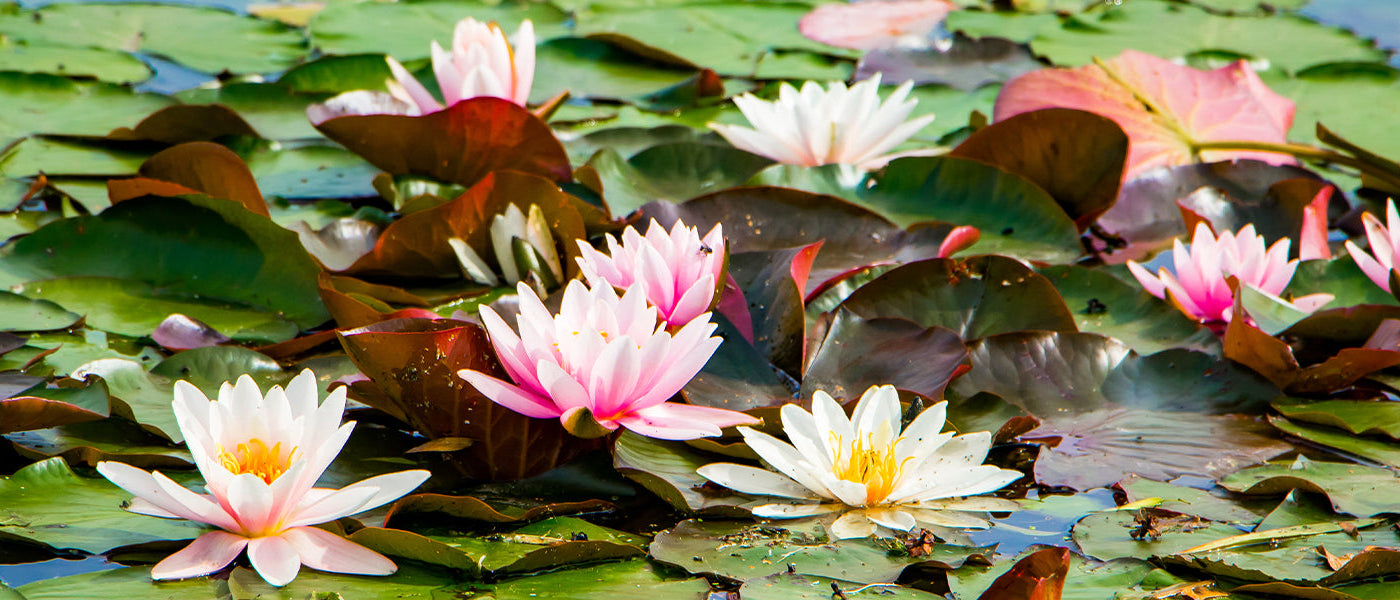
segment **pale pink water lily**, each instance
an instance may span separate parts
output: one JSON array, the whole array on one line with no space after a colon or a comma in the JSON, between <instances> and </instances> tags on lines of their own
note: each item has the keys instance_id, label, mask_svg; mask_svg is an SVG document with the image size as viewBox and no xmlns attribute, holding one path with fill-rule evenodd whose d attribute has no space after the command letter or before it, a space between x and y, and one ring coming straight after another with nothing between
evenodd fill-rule
<instances>
[{"instance_id":1,"label":"pale pink water lily","mask_svg":"<svg viewBox=\"0 0 1400 600\"><path fill-rule=\"evenodd\" d=\"M716 327L705 313L671 333L659 322L656 308L648 304L643 287L631 285L620 298L610 285L588 287L576 279L566 286L559 315L551 314L530 287L518 284L519 308L519 335L488 305L479 312L503 366L515 384L469 369L457 373L493 401L528 417L558 418L576 434L581 432L574 424L591 419L603 429L597 435L623 427L642 435L662 439L689 439L719 435L723 426L757 423L756 419L739 412L667 401L698 373L718 347L722 339L711 336Z\"/></svg>"},{"instance_id":2,"label":"pale pink water lily","mask_svg":"<svg viewBox=\"0 0 1400 600\"><path fill-rule=\"evenodd\" d=\"M1253 225L1246 225L1238 233L1224 232L1217 237L1205 223L1198 223L1188 249L1179 239L1175 241L1172 255L1174 272L1162 267L1156 277L1135 261L1127 262L1128 268L1146 291L1159 298L1168 299L1187 315L1203 322L1229 322L1233 310L1234 294L1227 280L1234 276L1240 285L1249 285L1269 296L1278 298L1292 279L1299 261L1288 259L1290 239L1282 239L1266 249L1264 238L1256 234ZM1296 298L1289 304L1303 312L1313 312L1332 299L1327 293Z\"/></svg>"},{"instance_id":3,"label":"pale pink water lily","mask_svg":"<svg viewBox=\"0 0 1400 600\"><path fill-rule=\"evenodd\" d=\"M441 103L398 60L385 56L393 78L387 81L388 93L376 90L359 90L346 92L307 107L308 119L318 125L333 118L344 116L382 114L420 116L440 111L463 100L484 96L501 98L522 106L526 105L532 87L535 64L535 37L532 22L525 19L510 40L496 22L483 23L469 17L456 23L450 52L433 40L431 47L434 74L444 99Z\"/></svg>"},{"instance_id":4,"label":"pale pink water lily","mask_svg":"<svg viewBox=\"0 0 1400 600\"><path fill-rule=\"evenodd\" d=\"M1345 243L1347 252L1366 275L1377 285L1385 290L1394 292L1390 285L1391 274L1400 258L1400 218L1393 200L1387 200L1386 223L1382 224L1376 216L1369 212L1364 213L1362 218L1370 248L1369 254L1351 241Z\"/></svg>"},{"instance_id":5,"label":"pale pink water lily","mask_svg":"<svg viewBox=\"0 0 1400 600\"><path fill-rule=\"evenodd\" d=\"M426 470L412 470L376 476L337 490L313 486L340 451L354 427L354 422L341 423L345 402L345 387L333 391L319 406L316 376L308 369L293 379L285 390L274 385L264 396L250 377L244 374L235 385L224 384L214 402L185 380L175 384L173 408L186 444L205 482L205 495L185 488L159 472L148 472L120 462L100 462L97 471L133 496L128 510L152 516L189 519L218 527L154 566L151 577L158 580L194 577L220 570L245 551L258 574L275 586L291 583L302 565L325 571L369 575L387 575L396 571L396 564L378 553L313 525L328 522L386 504L415 489L430 476Z\"/></svg>"},{"instance_id":6,"label":"pale pink water lily","mask_svg":"<svg viewBox=\"0 0 1400 600\"><path fill-rule=\"evenodd\" d=\"M743 493L776 497L752 506L753 515L768 518L795 518L842 512L829 528L829 534L838 539L870 536L882 527L906 532L917 527L984 528L991 526L983 512L1016 510L1020 506L1013 501L992 497L978 497L1002 488L1023 477L1021 472L983 464L991 444L991 433L979 432L960 435L945 431L946 401L930 406L901 432L902 412L894 386L873 386L863 394L850 418L826 392L815 392L810 413L790 403L781 409L782 425L791 443L745 427L739 429L749 447L776 471L729 463L714 463L698 468L698 473L711 481Z\"/></svg>"},{"instance_id":7,"label":"pale pink water lily","mask_svg":"<svg viewBox=\"0 0 1400 600\"><path fill-rule=\"evenodd\" d=\"M637 284L644 290L647 300L656 307L661 318L672 326L683 326L710 310L724 266L725 246L721 225L717 224L701 239L697 229L677 220L669 232L653 219L644 237L632 225L623 230L621 243L610 234L605 237L609 254L603 254L584 241L578 241L581 255L577 260L583 274L592 286L607 285L625 289Z\"/></svg>"},{"instance_id":8,"label":"pale pink water lily","mask_svg":"<svg viewBox=\"0 0 1400 600\"><path fill-rule=\"evenodd\" d=\"M908 119L918 100L907 99L913 82L904 82L883 103L879 97L880 74L846 88L845 83L833 82L825 89L811 81L804 83L800 91L787 83L781 84L777 101L764 101L748 93L733 99L753 127L712 123L708 125L737 148L767 157L781 163L808 166L843 164L872 168L882 165L889 160L888 152L915 134L934 119L933 114Z\"/></svg>"},{"instance_id":9,"label":"pale pink water lily","mask_svg":"<svg viewBox=\"0 0 1400 600\"><path fill-rule=\"evenodd\" d=\"M469 98L485 96L502 98L523 106L527 103L532 85L535 63L535 39L532 21L525 19L509 41L497 22L483 23L469 17L456 23L450 53L433 40L431 47L433 70L445 102L440 104L417 79L392 57L388 58L389 65L399 87L391 86L390 91L396 97L416 105L421 114L435 112Z\"/></svg>"},{"instance_id":10,"label":"pale pink water lily","mask_svg":"<svg viewBox=\"0 0 1400 600\"><path fill-rule=\"evenodd\" d=\"M860 50L874 50L894 48L911 49L925 49L933 45L932 37L950 12L959 8L950 0L863 0L858 2L823 4L802 17L799 23L799 31L808 38L834 46Z\"/></svg>"}]
</instances>

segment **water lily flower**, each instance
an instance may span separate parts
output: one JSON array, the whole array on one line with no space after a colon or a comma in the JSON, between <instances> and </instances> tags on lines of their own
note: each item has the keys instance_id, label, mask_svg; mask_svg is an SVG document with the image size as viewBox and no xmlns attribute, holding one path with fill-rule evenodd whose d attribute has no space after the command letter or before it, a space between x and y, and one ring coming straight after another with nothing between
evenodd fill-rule
<instances>
[{"instance_id":1,"label":"water lily flower","mask_svg":"<svg viewBox=\"0 0 1400 600\"><path fill-rule=\"evenodd\" d=\"M1135 261L1127 262L1128 268L1146 291L1159 298L1168 299L1187 315L1203 322L1229 322L1233 308L1234 293L1227 280L1234 277L1240 285L1249 285L1269 296L1277 298L1291 281L1299 261L1287 259L1291 240L1282 238L1266 250L1264 238L1256 233L1252 224L1244 226L1238 233L1224 232L1217 237L1205 223L1198 223L1188 249L1178 239L1174 243L1173 258L1175 273L1162 266L1156 277ZM1327 294L1315 294L1294 299L1291 303L1279 300L1305 312L1313 312L1333 298Z\"/></svg>"},{"instance_id":2,"label":"water lily flower","mask_svg":"<svg viewBox=\"0 0 1400 600\"><path fill-rule=\"evenodd\" d=\"M934 119L933 114L906 120L918 102L907 97L912 88L912 81L903 83L882 103L879 97L880 73L848 88L841 82L832 82L825 91L815 82L805 82L800 91L785 82L780 86L778 101L768 102L747 93L733 99L753 128L714 123L708 125L738 149L765 156L781 163L809 166L845 164L874 169L891 159L886 153L915 134Z\"/></svg>"},{"instance_id":3,"label":"water lily flower","mask_svg":"<svg viewBox=\"0 0 1400 600\"><path fill-rule=\"evenodd\" d=\"M540 292L557 287L564 278L562 263L555 246L554 239L543 211L537 204L530 204L527 216L516 204L510 204L504 212L495 216L490 227L492 248L506 286L528 280ZM464 241L457 237L447 240L467 278L495 287L501 283L483 259Z\"/></svg>"},{"instance_id":4,"label":"water lily flower","mask_svg":"<svg viewBox=\"0 0 1400 600\"><path fill-rule=\"evenodd\" d=\"M1386 224L1382 224L1376 216L1369 212L1363 214L1362 219L1372 253L1368 253L1350 241L1345 242L1347 252L1366 275L1377 285L1383 289L1394 292L1390 285L1391 274L1400 258L1400 218L1393 200L1388 200L1387 207Z\"/></svg>"},{"instance_id":5,"label":"water lily flower","mask_svg":"<svg viewBox=\"0 0 1400 600\"><path fill-rule=\"evenodd\" d=\"M376 476L338 490L312 487L347 442L355 422L341 424L346 388L335 389L319 406L316 376L307 369L292 380L285 390L274 385L264 396L249 375L241 376L235 385L224 383L215 402L185 380L175 384L173 407L182 435L205 482L206 495L191 491L159 472L150 472L119 462L99 462L97 472L135 497L127 509L141 514L198 521L220 528L199 536L192 544L154 565L153 579L176 579L200 576L222 569L246 550L253 568L269 583L280 587L294 580L302 564L324 571L384 576L397 570L393 562L376 552L315 526L383 505L415 489L430 476L426 470L412 470Z\"/></svg>"},{"instance_id":6,"label":"water lily flower","mask_svg":"<svg viewBox=\"0 0 1400 600\"><path fill-rule=\"evenodd\" d=\"M621 244L611 235L606 236L609 253L603 254L584 241L578 241L582 254L577 260L583 274L592 286L606 285L625 289L637 284L644 290L647 300L657 308L662 319L672 326L683 326L709 310L722 274L725 249L722 228L718 223L701 239L697 229L677 220L668 234L663 226L652 220L644 237L630 225L623 231Z\"/></svg>"},{"instance_id":7,"label":"water lily flower","mask_svg":"<svg viewBox=\"0 0 1400 600\"><path fill-rule=\"evenodd\" d=\"M810 413L790 403L781 409L782 425L791 443L785 443L765 433L744 427L739 429L749 447L776 471L729 463L714 463L698 468L698 473L711 481L743 493L777 497L751 508L753 515L768 518L794 518L839 512L843 513L827 530L831 536L842 539L870 536L882 527L906 532L917 527L984 528L990 526L983 512L1014 510L1019 506L1013 501L979 495L996 491L1022 477L1021 472L983 464L991 444L991 433L981 432L958 435L942 431L945 424L946 401L930 406L901 432L901 407L894 386L872 386L862 395L850 419L826 392L816 391Z\"/></svg>"},{"instance_id":8,"label":"water lily flower","mask_svg":"<svg viewBox=\"0 0 1400 600\"><path fill-rule=\"evenodd\" d=\"M756 419L739 412L667 401L698 373L721 343L721 338L711 336L716 327L705 313L670 334L658 321L657 309L647 304L645 291L639 285L630 286L620 298L611 286L588 287L576 279L566 286L559 315L552 315L528 285L518 284L520 312L518 317L519 335L489 306L481 306L480 315L504 367L514 384L474 370L460 370L458 374L496 403L532 418L559 418L572 433L583 436L601 436L621 426L650 438L687 439L719 435L723 426L757 423Z\"/></svg>"},{"instance_id":9,"label":"water lily flower","mask_svg":"<svg viewBox=\"0 0 1400 600\"><path fill-rule=\"evenodd\" d=\"M397 85L390 84L390 93L399 99L413 104L421 114L437 112L462 100L482 96L503 98L523 107L527 103L533 80L535 61L535 39L532 21L524 20L514 35L509 40L496 22L482 23L469 17L456 23L450 53L433 40L431 47L433 69L445 103L440 104L417 79L392 57L386 57Z\"/></svg>"}]
</instances>

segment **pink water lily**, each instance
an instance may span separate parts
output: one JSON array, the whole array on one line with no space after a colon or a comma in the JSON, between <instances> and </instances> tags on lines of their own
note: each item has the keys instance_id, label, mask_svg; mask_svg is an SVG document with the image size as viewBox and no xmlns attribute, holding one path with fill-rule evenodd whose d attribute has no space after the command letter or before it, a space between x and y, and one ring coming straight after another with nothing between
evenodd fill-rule
<instances>
[{"instance_id":1,"label":"pink water lily","mask_svg":"<svg viewBox=\"0 0 1400 600\"><path fill-rule=\"evenodd\" d=\"M532 22L526 19L509 41L497 22L483 23L469 17L456 23L450 53L433 40L431 47L433 69L445 103L440 105L423 85L399 63L390 56L387 60L400 89L391 85L391 93L403 100L410 101L424 114L437 111L469 98L484 96L504 98L524 107L528 100L533 80L535 61L535 38Z\"/></svg>"},{"instance_id":2,"label":"pink water lily","mask_svg":"<svg viewBox=\"0 0 1400 600\"><path fill-rule=\"evenodd\" d=\"M1352 242L1348 240L1345 244L1347 252L1366 275L1377 285L1383 289L1394 292L1390 285L1391 274L1400 258L1400 218L1393 200L1387 200L1386 223L1382 224L1376 216L1369 212L1364 213L1362 218L1370 248L1370 254Z\"/></svg>"},{"instance_id":3,"label":"pink water lily","mask_svg":"<svg viewBox=\"0 0 1400 600\"><path fill-rule=\"evenodd\" d=\"M883 103L879 97L880 74L855 84L848 89L844 83L833 82L825 89L810 80L799 90L786 83L781 84L777 101L764 101L748 93L733 99L753 127L712 123L708 125L737 148L787 164L814 166L829 164L846 164L869 168L881 166L892 157L885 154L915 134L934 119L933 114L908 119L918 101L908 98L913 82L904 82Z\"/></svg>"},{"instance_id":4,"label":"pink water lily","mask_svg":"<svg viewBox=\"0 0 1400 600\"><path fill-rule=\"evenodd\" d=\"M603 254L584 241L578 241L582 254L577 260L583 274L592 286L606 285L626 289L635 284L641 287L650 303L656 307L662 319L672 326L683 326L709 310L715 296L716 287L721 278L725 257L725 245L721 226L717 224L701 239L697 228L687 226L679 220L669 232L653 219L644 237L632 225L623 230L621 244L611 235L607 235L608 254Z\"/></svg>"},{"instance_id":5,"label":"pink water lily","mask_svg":"<svg viewBox=\"0 0 1400 600\"><path fill-rule=\"evenodd\" d=\"M313 525L328 522L386 504L415 489L430 476L426 470L411 470L373 477L338 490L313 487L349 438L355 422L341 423L345 402L345 387L333 391L319 406L316 376L308 369L293 379L285 390L274 385L264 396L249 375L241 376L236 385L224 384L215 402L186 381L176 382L173 407L182 435L205 482L205 495L189 490L159 472L148 472L120 462L100 462L97 471L133 496L128 510L152 516L189 519L218 527L154 566L151 577L158 580L194 577L221 570L246 550L253 568L270 584L281 586L293 581L302 565L325 571L369 575L386 575L397 571L394 563L378 553Z\"/></svg>"},{"instance_id":6,"label":"pink water lily","mask_svg":"<svg viewBox=\"0 0 1400 600\"><path fill-rule=\"evenodd\" d=\"M1224 232L1217 237L1205 223L1197 223L1189 249L1178 240L1174 241L1173 257L1174 273L1163 266L1156 277L1133 260L1126 264L1146 291L1159 298L1168 299L1187 315L1204 322L1226 322L1230 321L1234 300L1234 293L1227 280L1234 276L1240 285L1249 285L1270 296L1278 297L1291 281L1299 261L1288 259L1290 239L1282 239L1266 249L1263 237L1256 234L1252 224L1244 226L1238 233ZM1312 312L1331 300L1332 295L1316 294L1293 299L1292 305L1301 311Z\"/></svg>"},{"instance_id":7,"label":"pink water lily","mask_svg":"<svg viewBox=\"0 0 1400 600\"><path fill-rule=\"evenodd\" d=\"M514 384L474 370L460 370L458 374L496 403L532 418L559 418L574 433L587 433L574 425L591 418L605 433L623 427L645 436L663 439L689 439L719 435L721 426L757 423L756 419L739 412L667 401L698 373L718 347L722 339L711 336L716 327L704 313L672 333L659 323L656 308L648 305L643 287L631 285L621 297L608 285L589 287L574 279L565 289L559 314L551 314L529 286L519 285L519 335L492 309L484 305L479 312L504 367Z\"/></svg>"}]
</instances>

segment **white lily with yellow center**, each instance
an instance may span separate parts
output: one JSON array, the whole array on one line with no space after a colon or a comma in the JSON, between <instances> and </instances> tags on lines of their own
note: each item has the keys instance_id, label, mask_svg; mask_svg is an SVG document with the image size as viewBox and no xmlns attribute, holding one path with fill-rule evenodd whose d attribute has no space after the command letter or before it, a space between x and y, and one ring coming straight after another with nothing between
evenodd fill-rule
<instances>
[{"instance_id":1,"label":"white lily with yellow center","mask_svg":"<svg viewBox=\"0 0 1400 600\"><path fill-rule=\"evenodd\" d=\"M274 385L264 397L249 375L242 376L235 385L223 384L216 402L185 381L175 383L173 407L182 435L206 485L207 495L189 490L159 472L148 472L120 462L100 462L97 471L135 497L127 509L151 516L194 520L218 527L154 566L151 575L156 580L195 577L222 569L246 550L252 566L267 582L281 587L294 579L302 564L324 571L383 576L395 572L397 566L381 554L314 525L331 521L383 505L415 489L430 476L426 470L412 470L376 476L337 490L313 487L350 437L355 422L341 423L345 402L345 387L333 391L319 407L316 376L306 369L283 389Z\"/></svg>"},{"instance_id":2,"label":"white lily with yellow center","mask_svg":"<svg viewBox=\"0 0 1400 600\"><path fill-rule=\"evenodd\" d=\"M992 441L988 431L959 435L945 431L946 401L931 406L901 432L901 412L897 392L892 386L874 386L864 393L850 418L826 392L816 391L810 413L794 405L785 405L780 413L790 444L751 428L739 428L748 446L777 472L738 464L718 463L702 466L697 472L711 481L740 492L782 498L751 507L755 516L770 518L794 518L843 512L828 529L833 538L869 537L883 527L907 532L918 527L988 528L985 512L1015 510L1019 506L1011 500L977 496L998 490L1022 477L1021 472L983 464Z\"/></svg>"}]
</instances>

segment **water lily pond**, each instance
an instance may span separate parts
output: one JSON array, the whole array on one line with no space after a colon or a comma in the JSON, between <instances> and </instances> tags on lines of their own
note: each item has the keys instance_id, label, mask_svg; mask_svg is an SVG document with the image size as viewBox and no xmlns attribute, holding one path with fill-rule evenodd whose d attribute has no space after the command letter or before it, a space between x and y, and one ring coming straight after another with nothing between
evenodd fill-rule
<instances>
[{"instance_id":1,"label":"water lily pond","mask_svg":"<svg viewBox=\"0 0 1400 600\"><path fill-rule=\"evenodd\" d=\"M1146 600L1176 598L1400 599L1400 210L1400 3L1384 0L547 0L23 2L0 7L0 600L362 598Z\"/></svg>"}]
</instances>

